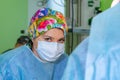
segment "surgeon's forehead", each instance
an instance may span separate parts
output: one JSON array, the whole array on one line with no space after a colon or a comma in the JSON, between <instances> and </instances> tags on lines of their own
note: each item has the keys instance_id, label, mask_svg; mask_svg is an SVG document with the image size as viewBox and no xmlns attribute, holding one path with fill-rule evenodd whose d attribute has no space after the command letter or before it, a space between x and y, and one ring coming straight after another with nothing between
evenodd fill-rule
<instances>
[{"instance_id":1,"label":"surgeon's forehead","mask_svg":"<svg viewBox=\"0 0 120 80\"><path fill-rule=\"evenodd\" d=\"M64 36L64 31L62 29L54 28L50 30L49 29L46 33L45 31L45 35L44 33L43 36L48 36L56 38L63 38Z\"/></svg>"}]
</instances>

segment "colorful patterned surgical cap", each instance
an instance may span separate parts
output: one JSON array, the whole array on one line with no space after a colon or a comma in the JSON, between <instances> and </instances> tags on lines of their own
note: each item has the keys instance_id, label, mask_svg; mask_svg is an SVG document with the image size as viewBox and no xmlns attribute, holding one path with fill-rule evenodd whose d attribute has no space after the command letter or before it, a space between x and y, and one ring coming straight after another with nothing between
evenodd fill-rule
<instances>
[{"instance_id":1,"label":"colorful patterned surgical cap","mask_svg":"<svg viewBox=\"0 0 120 80\"><path fill-rule=\"evenodd\" d=\"M35 38L47 31L53 28L59 28L63 30L64 31L64 35L68 29L67 26L66 21L62 13L59 12L51 9L49 8L41 8L43 9L39 9L34 15L31 19L30 25L28 31L30 37Z\"/></svg>"}]
</instances>

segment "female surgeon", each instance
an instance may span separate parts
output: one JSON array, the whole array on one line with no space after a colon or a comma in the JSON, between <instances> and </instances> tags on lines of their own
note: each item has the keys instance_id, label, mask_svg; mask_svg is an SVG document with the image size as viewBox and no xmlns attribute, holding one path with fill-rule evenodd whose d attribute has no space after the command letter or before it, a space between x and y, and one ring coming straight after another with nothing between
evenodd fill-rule
<instances>
[{"instance_id":1,"label":"female surgeon","mask_svg":"<svg viewBox=\"0 0 120 80\"><path fill-rule=\"evenodd\" d=\"M37 11L32 18L30 23L29 30L28 28L29 35L32 41L32 45L28 43L27 44L23 46L7 52L0 56L0 80L60 80L64 71L67 61L67 56L64 52L64 48L65 36L67 29L66 21L65 20L64 16L60 12L47 8L42 8Z\"/></svg>"}]
</instances>

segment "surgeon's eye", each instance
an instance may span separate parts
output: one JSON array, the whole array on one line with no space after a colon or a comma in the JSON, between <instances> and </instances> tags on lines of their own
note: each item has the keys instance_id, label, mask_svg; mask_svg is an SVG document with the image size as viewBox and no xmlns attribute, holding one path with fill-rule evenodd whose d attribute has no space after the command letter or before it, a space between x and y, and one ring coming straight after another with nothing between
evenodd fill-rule
<instances>
[{"instance_id":1,"label":"surgeon's eye","mask_svg":"<svg viewBox=\"0 0 120 80\"><path fill-rule=\"evenodd\" d=\"M61 39L60 40L59 38L58 43L64 43L65 41L65 39L63 38Z\"/></svg>"},{"instance_id":2,"label":"surgeon's eye","mask_svg":"<svg viewBox=\"0 0 120 80\"><path fill-rule=\"evenodd\" d=\"M48 42L52 42L52 38L50 37L44 37L44 40Z\"/></svg>"}]
</instances>

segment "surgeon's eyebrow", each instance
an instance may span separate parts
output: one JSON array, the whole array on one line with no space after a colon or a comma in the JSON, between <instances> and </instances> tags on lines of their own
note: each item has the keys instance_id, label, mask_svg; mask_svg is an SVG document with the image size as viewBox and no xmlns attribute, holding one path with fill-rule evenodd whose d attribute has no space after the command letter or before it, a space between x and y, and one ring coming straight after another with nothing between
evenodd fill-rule
<instances>
[{"instance_id":1,"label":"surgeon's eyebrow","mask_svg":"<svg viewBox=\"0 0 120 80\"><path fill-rule=\"evenodd\" d=\"M65 42L65 38L63 37L58 40L64 40Z\"/></svg>"},{"instance_id":2,"label":"surgeon's eyebrow","mask_svg":"<svg viewBox=\"0 0 120 80\"><path fill-rule=\"evenodd\" d=\"M47 37L55 39L51 36L47 35L43 35L44 38L48 38Z\"/></svg>"}]
</instances>

